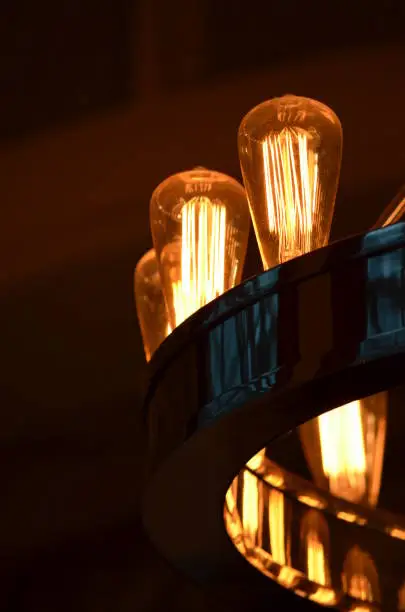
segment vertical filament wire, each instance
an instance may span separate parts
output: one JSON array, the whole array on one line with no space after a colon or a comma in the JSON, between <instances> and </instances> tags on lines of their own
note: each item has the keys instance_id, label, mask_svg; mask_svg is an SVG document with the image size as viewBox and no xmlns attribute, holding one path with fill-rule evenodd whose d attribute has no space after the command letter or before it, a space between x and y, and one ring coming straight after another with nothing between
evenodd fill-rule
<instances>
[{"instance_id":1,"label":"vertical filament wire","mask_svg":"<svg viewBox=\"0 0 405 612\"><path fill-rule=\"evenodd\" d=\"M226 209L224 205L205 196L197 196L192 198L184 204L181 211L182 225L181 250L181 279L172 284L176 326L203 306L225 291L225 265Z\"/></svg>"},{"instance_id":2,"label":"vertical filament wire","mask_svg":"<svg viewBox=\"0 0 405 612\"><path fill-rule=\"evenodd\" d=\"M282 566L286 566L285 534L285 521L284 516L285 512L284 505L284 494L276 489L271 489L269 495L269 522L270 544L271 554L274 561Z\"/></svg>"},{"instance_id":3,"label":"vertical filament wire","mask_svg":"<svg viewBox=\"0 0 405 612\"><path fill-rule=\"evenodd\" d=\"M329 580L326 569L326 561L324 547L315 528L311 528L308 533L307 538L307 574L309 579L321 585L325 586L328 584Z\"/></svg>"},{"instance_id":4,"label":"vertical filament wire","mask_svg":"<svg viewBox=\"0 0 405 612\"><path fill-rule=\"evenodd\" d=\"M330 490L334 494L354 502L360 501L366 493L366 482L367 466L365 445L362 421L362 407L360 401L357 400L321 415L318 420L323 470L325 474L329 479Z\"/></svg>"},{"instance_id":5,"label":"vertical filament wire","mask_svg":"<svg viewBox=\"0 0 405 612\"><path fill-rule=\"evenodd\" d=\"M272 133L266 137L262 144L265 196L266 194L268 223L270 234L277 234L278 248L278 260L282 262L310 251L312 247L313 235L320 221L319 210L319 203L320 191L319 187L318 154L310 147L310 135L306 132L289 127L285 127L280 133Z\"/></svg>"},{"instance_id":6,"label":"vertical filament wire","mask_svg":"<svg viewBox=\"0 0 405 612\"><path fill-rule=\"evenodd\" d=\"M257 543L257 539L259 528L259 519L260 515L259 510L259 497L258 478L247 470L244 470L243 475L243 487L242 510L242 516L244 532L248 540L247 544L254 547Z\"/></svg>"}]
</instances>

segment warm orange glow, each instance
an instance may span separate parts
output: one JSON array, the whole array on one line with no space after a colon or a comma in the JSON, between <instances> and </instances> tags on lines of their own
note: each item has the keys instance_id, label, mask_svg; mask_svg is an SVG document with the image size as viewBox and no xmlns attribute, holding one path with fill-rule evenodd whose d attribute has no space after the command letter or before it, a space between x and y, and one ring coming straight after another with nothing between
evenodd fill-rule
<instances>
[{"instance_id":1,"label":"warm orange glow","mask_svg":"<svg viewBox=\"0 0 405 612\"><path fill-rule=\"evenodd\" d=\"M405 209L405 186L403 186L400 191L390 203L383 212L377 221L373 229L381 227L385 227L395 223L399 222L404 213Z\"/></svg>"},{"instance_id":2,"label":"warm orange glow","mask_svg":"<svg viewBox=\"0 0 405 612\"><path fill-rule=\"evenodd\" d=\"M226 493L226 501L228 508L229 512L232 514L236 511L237 507L236 506L237 486L238 482L238 478L235 478Z\"/></svg>"},{"instance_id":3,"label":"warm orange glow","mask_svg":"<svg viewBox=\"0 0 405 612\"><path fill-rule=\"evenodd\" d=\"M352 598L365 602L371 603L380 602L380 590L377 570L371 557L368 553L355 546L348 553L344 562L342 578L344 589ZM356 609L361 611L362 609L369 610L368 606L358 605Z\"/></svg>"},{"instance_id":4,"label":"warm orange glow","mask_svg":"<svg viewBox=\"0 0 405 612\"><path fill-rule=\"evenodd\" d=\"M262 142L265 186L269 232L277 235L278 249L278 261L282 262L310 251L313 226L318 223L317 216L319 212L319 192L318 155L311 147L309 143L309 132L296 128L287 127L278 133L272 133Z\"/></svg>"},{"instance_id":5,"label":"warm orange glow","mask_svg":"<svg viewBox=\"0 0 405 612\"><path fill-rule=\"evenodd\" d=\"M182 228L181 239L181 279L173 282L173 296L176 327L193 313L225 291L224 281L226 216L226 209L220 202L213 202L206 196L197 196L184 203L181 209Z\"/></svg>"},{"instance_id":6,"label":"warm orange glow","mask_svg":"<svg viewBox=\"0 0 405 612\"><path fill-rule=\"evenodd\" d=\"M291 588L303 574L289 565L289 558L288 537L286 523L286 508L284 494L276 489L268 490L268 522L270 551L263 549L263 527L262 523L264 512L264 491L263 482L253 473L246 469L232 482L226 494L225 519L228 532L237 548L243 555L248 557L249 561L259 569L263 571L263 564L275 563L280 566L277 575L271 574L278 582L286 587ZM241 495L236 503L237 488L241 487ZM238 506L241 512L241 522L239 517ZM262 454L258 453L256 457Z\"/></svg>"},{"instance_id":7,"label":"warm orange glow","mask_svg":"<svg viewBox=\"0 0 405 612\"><path fill-rule=\"evenodd\" d=\"M198 167L192 170L172 175L155 188L151 198L150 209L151 230L158 263L169 323L173 329L202 307L239 283L241 279L250 225L249 208L244 188L232 178L221 173Z\"/></svg>"},{"instance_id":8,"label":"warm orange glow","mask_svg":"<svg viewBox=\"0 0 405 612\"><path fill-rule=\"evenodd\" d=\"M270 544L272 558L277 563L281 565L286 565L285 536L285 518L284 497L283 493L275 489L271 489L269 495L269 522Z\"/></svg>"},{"instance_id":9,"label":"warm orange glow","mask_svg":"<svg viewBox=\"0 0 405 612\"><path fill-rule=\"evenodd\" d=\"M354 598L359 599L363 601L373 601L373 594L371 585L367 577L363 575L355 574L350 578L349 587L349 594Z\"/></svg>"},{"instance_id":10,"label":"warm orange glow","mask_svg":"<svg viewBox=\"0 0 405 612\"><path fill-rule=\"evenodd\" d=\"M307 537L307 573L310 580L324 586L328 584L329 580L329 576L327 574L326 564L324 548L315 529L311 528L309 531Z\"/></svg>"},{"instance_id":11,"label":"warm orange glow","mask_svg":"<svg viewBox=\"0 0 405 612\"><path fill-rule=\"evenodd\" d=\"M318 498L314 497L310 495L298 495L297 498L300 502L310 507L315 508L322 509L326 507L326 503Z\"/></svg>"},{"instance_id":12,"label":"warm orange glow","mask_svg":"<svg viewBox=\"0 0 405 612\"><path fill-rule=\"evenodd\" d=\"M277 473L268 471L263 476L266 482L270 484L272 486L278 488L283 488L284 484L284 479L281 473Z\"/></svg>"},{"instance_id":13,"label":"warm orange glow","mask_svg":"<svg viewBox=\"0 0 405 612\"><path fill-rule=\"evenodd\" d=\"M331 606L335 604L337 600L335 591L331 588L323 587L319 587L316 592L310 595L309 598L311 600L326 606Z\"/></svg>"},{"instance_id":14,"label":"warm orange glow","mask_svg":"<svg viewBox=\"0 0 405 612\"><path fill-rule=\"evenodd\" d=\"M331 493L354 503L366 503L372 507L376 505L380 490L385 443L386 425L386 394L379 394L373 397L362 400L356 400L320 416L317 420L319 432L321 459L323 473L328 480L328 487ZM342 513L341 518L350 522L361 522L361 518L349 513Z\"/></svg>"},{"instance_id":15,"label":"warm orange glow","mask_svg":"<svg viewBox=\"0 0 405 612\"><path fill-rule=\"evenodd\" d=\"M336 515L339 519L343 520L349 523L354 523L358 522L359 517L354 513L342 511L338 511ZM364 524L362 521L365 519L360 519L360 524Z\"/></svg>"},{"instance_id":16,"label":"warm orange glow","mask_svg":"<svg viewBox=\"0 0 405 612\"><path fill-rule=\"evenodd\" d=\"M405 208L405 198L403 198L399 203L397 209L391 212L384 222L383 221L382 227L386 227L391 224L395 223L399 220L402 215Z\"/></svg>"},{"instance_id":17,"label":"warm orange glow","mask_svg":"<svg viewBox=\"0 0 405 612\"><path fill-rule=\"evenodd\" d=\"M288 535L286 532L286 517L285 498L283 493L275 489L271 489L269 493L268 506L268 513L271 557L273 561L281 566L277 581L285 587L291 587L296 581L300 574L297 570L289 566L290 560L287 553L287 541Z\"/></svg>"},{"instance_id":18,"label":"warm orange glow","mask_svg":"<svg viewBox=\"0 0 405 612\"><path fill-rule=\"evenodd\" d=\"M277 580L280 584L287 588L293 587L297 580L302 577L302 573L293 568L288 566L283 566L280 570Z\"/></svg>"},{"instance_id":19,"label":"warm orange glow","mask_svg":"<svg viewBox=\"0 0 405 612\"><path fill-rule=\"evenodd\" d=\"M373 507L377 504L380 491L383 468L387 422L388 395L384 392L353 401L320 416L300 426L300 436L307 462L317 486L327 490L334 495L353 503ZM339 517L348 522L365 523L363 518L352 510L344 510Z\"/></svg>"},{"instance_id":20,"label":"warm orange glow","mask_svg":"<svg viewBox=\"0 0 405 612\"><path fill-rule=\"evenodd\" d=\"M398 610L401 612L403 612L405 609L405 582L404 582L399 590L398 595Z\"/></svg>"},{"instance_id":21,"label":"warm orange glow","mask_svg":"<svg viewBox=\"0 0 405 612\"><path fill-rule=\"evenodd\" d=\"M260 472L264 480L273 487L277 489L284 488L284 473L282 469L276 464L265 457L265 450L264 448L262 458L262 462L260 466ZM255 470L259 472L259 469Z\"/></svg>"},{"instance_id":22,"label":"warm orange glow","mask_svg":"<svg viewBox=\"0 0 405 612\"><path fill-rule=\"evenodd\" d=\"M336 594L335 590L331 588L331 580L328 562L327 546L329 546L329 535L327 522L322 514L313 510L307 512L302 521L301 530L301 536L306 549L306 572L309 580L318 585L318 587L315 592L309 595L310 599L324 605L333 605L337 600Z\"/></svg>"},{"instance_id":23,"label":"warm orange glow","mask_svg":"<svg viewBox=\"0 0 405 612\"><path fill-rule=\"evenodd\" d=\"M263 448L257 453L248 461L246 465L252 470L255 471L259 471L261 468L263 464L265 457L265 449Z\"/></svg>"},{"instance_id":24,"label":"warm orange glow","mask_svg":"<svg viewBox=\"0 0 405 612\"><path fill-rule=\"evenodd\" d=\"M383 418L377 418L377 415L371 410L367 412L366 438L367 442L367 453L366 453L369 476L369 484L368 501L370 506L376 506L381 488L382 469L384 458L387 420L385 412ZM386 400L387 394L383 393L379 395Z\"/></svg>"},{"instance_id":25,"label":"warm orange glow","mask_svg":"<svg viewBox=\"0 0 405 612\"><path fill-rule=\"evenodd\" d=\"M257 544L259 527L259 518L261 515L259 508L259 482L256 476L247 470L244 470L242 477L243 488L242 505L242 520L244 532L247 539L246 545L254 546Z\"/></svg>"},{"instance_id":26,"label":"warm orange glow","mask_svg":"<svg viewBox=\"0 0 405 612\"><path fill-rule=\"evenodd\" d=\"M355 401L320 416L318 420L321 446L322 462L324 473L329 479L329 485L331 493L354 502L360 501L366 493L366 475L367 467L360 401Z\"/></svg>"},{"instance_id":27,"label":"warm orange glow","mask_svg":"<svg viewBox=\"0 0 405 612\"><path fill-rule=\"evenodd\" d=\"M330 108L314 100L292 95L288 95L266 101L251 110L241 122L238 133L239 153L242 172L247 192L255 231L264 267L268 269L278 264L323 246L327 244L331 225L341 160L342 132L339 120Z\"/></svg>"},{"instance_id":28,"label":"warm orange glow","mask_svg":"<svg viewBox=\"0 0 405 612\"><path fill-rule=\"evenodd\" d=\"M405 529L394 527L395 528L391 528L387 529L387 532L393 537L401 540L405 540Z\"/></svg>"}]
</instances>

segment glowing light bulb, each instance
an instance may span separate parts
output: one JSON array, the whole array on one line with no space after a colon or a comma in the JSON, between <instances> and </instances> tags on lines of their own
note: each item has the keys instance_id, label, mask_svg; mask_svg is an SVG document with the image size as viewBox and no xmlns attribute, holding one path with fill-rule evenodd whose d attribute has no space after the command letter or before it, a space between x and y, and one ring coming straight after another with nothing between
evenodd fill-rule
<instances>
[{"instance_id":1,"label":"glowing light bulb","mask_svg":"<svg viewBox=\"0 0 405 612\"><path fill-rule=\"evenodd\" d=\"M324 516L319 512L315 510L309 510L303 517L301 525L301 545L305 548L306 566L306 573L309 580L317 584L318 588L308 597L312 600L325 605L332 605L336 603L336 593L331 586L331 578L329 564L330 555L329 544L329 531L327 522Z\"/></svg>"},{"instance_id":2,"label":"glowing light bulb","mask_svg":"<svg viewBox=\"0 0 405 612\"><path fill-rule=\"evenodd\" d=\"M136 309L143 342L146 360L149 361L155 351L161 343L171 331L168 321L156 255L154 249L150 249L138 262L134 274L134 285Z\"/></svg>"},{"instance_id":3,"label":"glowing light bulb","mask_svg":"<svg viewBox=\"0 0 405 612\"><path fill-rule=\"evenodd\" d=\"M240 123L238 138L240 162L255 231L264 267L266 269L327 244L329 237L339 176L342 150L342 131L339 119L330 108L315 100L289 95L264 102L252 109Z\"/></svg>"},{"instance_id":4,"label":"glowing light bulb","mask_svg":"<svg viewBox=\"0 0 405 612\"><path fill-rule=\"evenodd\" d=\"M243 470L243 475L242 518L246 547L261 546L261 534L260 525L263 509L263 489L260 482L257 477L247 470Z\"/></svg>"},{"instance_id":5,"label":"glowing light bulb","mask_svg":"<svg viewBox=\"0 0 405 612\"><path fill-rule=\"evenodd\" d=\"M362 426L361 403L357 400L318 417L324 474L329 478L330 489L333 494L340 495L358 502L364 495L366 488L366 473L367 469L365 443Z\"/></svg>"},{"instance_id":6,"label":"glowing light bulb","mask_svg":"<svg viewBox=\"0 0 405 612\"><path fill-rule=\"evenodd\" d=\"M276 489L270 489L269 494L268 508L270 543L270 548L273 560L284 567L286 564L286 544L285 540L286 536L285 531L285 502L284 494Z\"/></svg>"},{"instance_id":7,"label":"glowing light bulb","mask_svg":"<svg viewBox=\"0 0 405 612\"><path fill-rule=\"evenodd\" d=\"M381 599L379 580L378 573L373 560L371 556L356 545L348 551L343 566L342 580L344 591L359 602L366 602L371 604L380 603ZM360 604L357 608L352 608L358 611L371 610L370 606Z\"/></svg>"},{"instance_id":8,"label":"glowing light bulb","mask_svg":"<svg viewBox=\"0 0 405 612\"><path fill-rule=\"evenodd\" d=\"M173 329L200 308L240 282L246 252L250 223L249 211L245 191L239 183L225 174L200 168L176 174L163 181L155 190L152 196L150 208L151 228L159 265L170 323Z\"/></svg>"},{"instance_id":9,"label":"glowing light bulb","mask_svg":"<svg viewBox=\"0 0 405 612\"><path fill-rule=\"evenodd\" d=\"M354 401L326 413L300 426L300 435L305 457L316 484L336 496L351 502L373 507L377 504L381 485L387 421L387 407L388 397L386 391L363 399ZM340 517L349 521L350 515L346 513ZM353 522L358 522L358 517L353 514Z\"/></svg>"}]
</instances>

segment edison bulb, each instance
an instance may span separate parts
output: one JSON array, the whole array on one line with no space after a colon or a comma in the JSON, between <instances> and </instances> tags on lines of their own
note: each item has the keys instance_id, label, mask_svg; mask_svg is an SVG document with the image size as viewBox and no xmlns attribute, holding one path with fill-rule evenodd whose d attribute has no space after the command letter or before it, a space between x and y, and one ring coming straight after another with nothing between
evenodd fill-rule
<instances>
[{"instance_id":1,"label":"edison bulb","mask_svg":"<svg viewBox=\"0 0 405 612\"><path fill-rule=\"evenodd\" d=\"M387 409L388 397L386 391L369 397L351 402L326 413L300 426L300 435L306 460L317 486L329 491L333 495L351 502L375 508L377 503L381 486L387 421Z\"/></svg>"},{"instance_id":2,"label":"edison bulb","mask_svg":"<svg viewBox=\"0 0 405 612\"><path fill-rule=\"evenodd\" d=\"M239 128L238 143L241 168L249 202L251 214L264 268L267 269L327 244L329 238L340 169L342 150L342 129L339 119L330 108L319 102L308 98L287 95L269 100L253 108L243 119Z\"/></svg>"},{"instance_id":3,"label":"edison bulb","mask_svg":"<svg viewBox=\"0 0 405 612\"><path fill-rule=\"evenodd\" d=\"M153 240L158 259L170 325L174 328L197 310L240 282L246 251L250 222L249 211L245 191L237 181L224 174L198 167L193 170L179 173L168 178L156 188L151 198L150 217Z\"/></svg>"},{"instance_id":4,"label":"edison bulb","mask_svg":"<svg viewBox=\"0 0 405 612\"><path fill-rule=\"evenodd\" d=\"M154 249L149 249L138 262L134 274L134 286L136 309L143 342L144 349L146 360L149 361L155 351L161 343L171 331L167 315L156 254Z\"/></svg>"}]
</instances>

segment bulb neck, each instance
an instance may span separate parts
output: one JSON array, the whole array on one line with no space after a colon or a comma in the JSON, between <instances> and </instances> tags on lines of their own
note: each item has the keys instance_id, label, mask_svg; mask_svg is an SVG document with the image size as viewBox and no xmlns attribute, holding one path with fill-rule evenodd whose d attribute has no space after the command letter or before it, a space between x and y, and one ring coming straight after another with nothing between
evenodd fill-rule
<instances>
[{"instance_id":1,"label":"bulb neck","mask_svg":"<svg viewBox=\"0 0 405 612\"><path fill-rule=\"evenodd\" d=\"M303 251L299 249L291 249L287 250L283 250L283 252L280 258L280 263L284 263L290 260L300 256L304 254L304 251Z\"/></svg>"}]
</instances>

